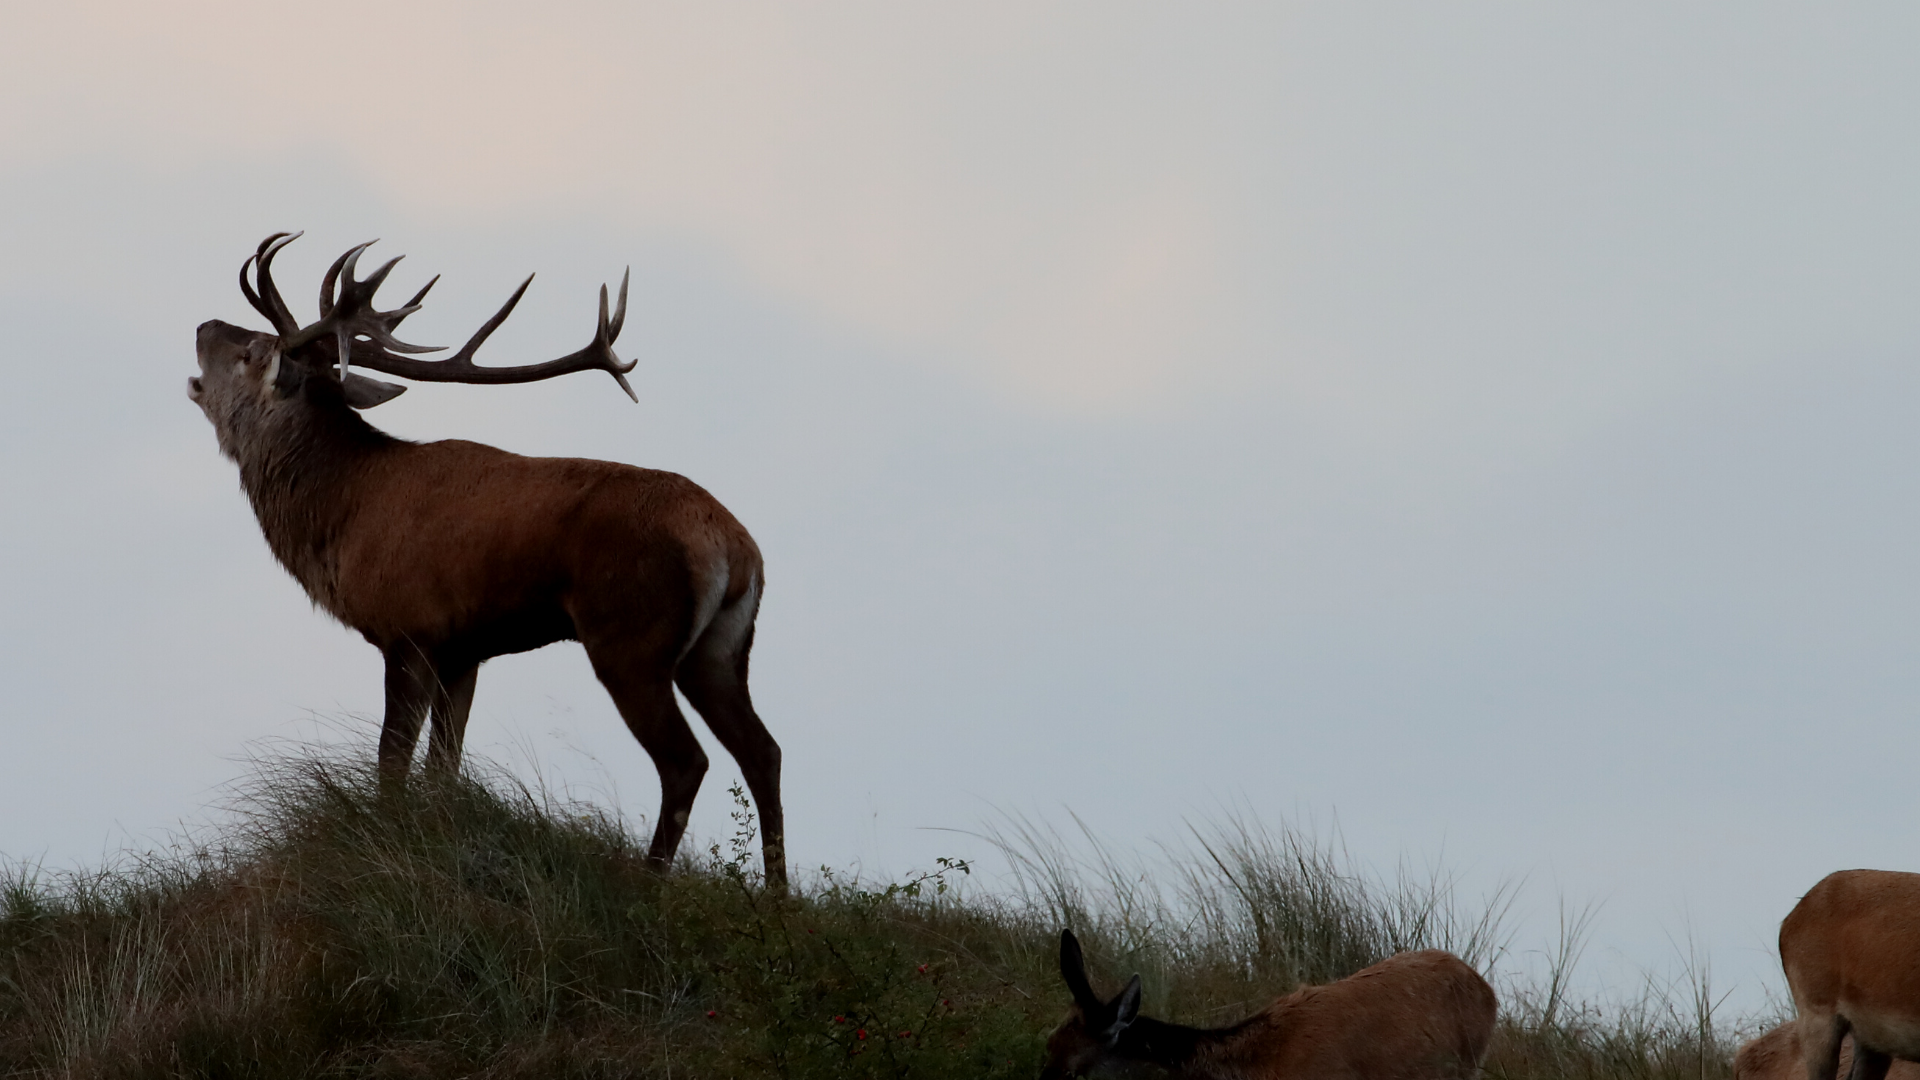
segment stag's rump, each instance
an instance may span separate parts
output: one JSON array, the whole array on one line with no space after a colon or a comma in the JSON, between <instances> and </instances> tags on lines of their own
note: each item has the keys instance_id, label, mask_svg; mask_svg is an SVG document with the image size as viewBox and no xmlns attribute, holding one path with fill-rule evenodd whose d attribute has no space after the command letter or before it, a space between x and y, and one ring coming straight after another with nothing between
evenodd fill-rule
<instances>
[{"instance_id":1,"label":"stag's rump","mask_svg":"<svg viewBox=\"0 0 1920 1080\"><path fill-rule=\"evenodd\" d=\"M1864 1045L1908 1059L1920 1059L1920 960L1920 874L1864 869L1835 872L1818 882L1790 912L1780 928L1779 949L1792 996L1801 1018L1841 1016Z\"/></svg>"},{"instance_id":2,"label":"stag's rump","mask_svg":"<svg viewBox=\"0 0 1920 1080\"><path fill-rule=\"evenodd\" d=\"M336 614L380 647L401 640L485 656L530 649L563 639L617 635L690 641L700 616L758 586L759 551L742 525L708 492L679 474L596 460L523 457L477 443L452 440L424 444L396 443L361 475L355 515L344 529L335 578L341 585Z\"/></svg>"}]
</instances>

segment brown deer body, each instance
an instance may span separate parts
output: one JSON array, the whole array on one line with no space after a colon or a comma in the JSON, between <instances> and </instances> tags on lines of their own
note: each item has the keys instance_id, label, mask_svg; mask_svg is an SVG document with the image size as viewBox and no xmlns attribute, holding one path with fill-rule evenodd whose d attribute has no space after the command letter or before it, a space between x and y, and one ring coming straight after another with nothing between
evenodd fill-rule
<instances>
[{"instance_id":1,"label":"brown deer body","mask_svg":"<svg viewBox=\"0 0 1920 1080\"><path fill-rule=\"evenodd\" d=\"M450 361L411 360L390 333L420 300L394 312L373 312L369 300L393 263L360 282L353 277L358 247L336 262L322 290L322 321L302 329L288 316L269 275L272 256L289 239L276 235L253 257L258 291L242 277L243 290L279 331L271 335L211 320L197 331L198 375L188 391L213 425L223 453L233 460L271 550L318 606L380 648L386 662L386 710L378 749L382 776L396 780L407 773L430 711L429 768L456 768L481 662L571 638L583 643L597 676L659 772L663 800L649 854L661 866L672 860L708 762L673 695L676 684L740 765L759 812L768 882L785 884L779 748L753 709L747 686L748 660L764 578L760 552L746 529L708 492L677 474L594 460L530 458L465 441L408 442L375 430L354 411L387 400L402 388L357 376L340 360L418 380L523 382L579 370L630 371L612 353L626 304L609 320L604 288L596 343L561 360L515 368L474 367L470 356L513 307L520 292Z\"/></svg>"},{"instance_id":2,"label":"brown deer body","mask_svg":"<svg viewBox=\"0 0 1920 1080\"><path fill-rule=\"evenodd\" d=\"M1797 1014L1796 1023L1806 1075L1810 1080L1835 1080L1842 1040L1850 1033L1854 1044L1853 1076L1859 1080L1882 1080L1895 1058L1920 1062L1920 874L1871 870L1848 870L1830 874L1811 889L1782 922L1778 947Z\"/></svg>"},{"instance_id":3,"label":"brown deer body","mask_svg":"<svg viewBox=\"0 0 1920 1080\"><path fill-rule=\"evenodd\" d=\"M1066 1021L1050 1036L1044 1080L1118 1072L1149 1065L1186 1080L1455 1080L1475 1076L1490 1043L1497 1014L1495 992L1477 972L1451 953L1435 950L1401 953L1335 983L1302 988L1235 1025L1213 1029L1185 1027L1139 1016L1140 980L1137 974L1117 997L1105 1002L1091 990L1078 941L1063 930L1060 965L1075 1002Z\"/></svg>"},{"instance_id":4,"label":"brown deer body","mask_svg":"<svg viewBox=\"0 0 1920 1080\"><path fill-rule=\"evenodd\" d=\"M1733 1058L1732 1080L1806 1080L1808 1073L1797 1021L1788 1021L1741 1045ZM1895 1060L1886 1074L1886 1080L1920 1080L1920 1063ZM1842 1040L1837 1059L1837 1075L1849 1075L1854 1055L1850 1036Z\"/></svg>"}]
</instances>

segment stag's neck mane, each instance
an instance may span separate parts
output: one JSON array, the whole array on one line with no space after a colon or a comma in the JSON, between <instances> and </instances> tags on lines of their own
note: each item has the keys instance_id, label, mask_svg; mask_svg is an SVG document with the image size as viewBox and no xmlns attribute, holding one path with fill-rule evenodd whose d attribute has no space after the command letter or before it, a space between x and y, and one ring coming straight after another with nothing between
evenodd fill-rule
<instances>
[{"instance_id":1,"label":"stag's neck mane","mask_svg":"<svg viewBox=\"0 0 1920 1080\"><path fill-rule=\"evenodd\" d=\"M337 587L334 545L340 533L351 521L357 483L377 456L409 443L386 434L365 421L340 398L337 386L310 379L302 394L278 407L256 414L232 434L231 456L238 462L242 484L273 554L301 584L315 604L333 612Z\"/></svg>"}]
</instances>

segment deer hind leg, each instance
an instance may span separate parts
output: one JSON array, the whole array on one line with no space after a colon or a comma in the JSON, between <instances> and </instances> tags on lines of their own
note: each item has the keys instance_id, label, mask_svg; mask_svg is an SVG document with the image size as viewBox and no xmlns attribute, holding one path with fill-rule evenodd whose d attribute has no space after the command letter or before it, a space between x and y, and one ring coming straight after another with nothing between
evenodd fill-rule
<instances>
[{"instance_id":1,"label":"deer hind leg","mask_svg":"<svg viewBox=\"0 0 1920 1080\"><path fill-rule=\"evenodd\" d=\"M381 781L389 784L403 780L410 768L415 748L437 685L437 677L430 659L411 642L402 642L384 649L386 707L378 748L378 764Z\"/></svg>"},{"instance_id":2,"label":"deer hind leg","mask_svg":"<svg viewBox=\"0 0 1920 1080\"><path fill-rule=\"evenodd\" d=\"M783 814L780 793L781 750L753 708L747 684L748 658L752 642L757 596L753 592L717 614L680 663L676 679L681 690L740 767L759 816L766 879L770 886L784 891L787 884Z\"/></svg>"},{"instance_id":3,"label":"deer hind leg","mask_svg":"<svg viewBox=\"0 0 1920 1080\"><path fill-rule=\"evenodd\" d=\"M1849 1027L1848 1022L1836 1012L1802 1007L1797 1022L1805 1075L1810 1080L1837 1080L1842 1044Z\"/></svg>"},{"instance_id":4,"label":"deer hind leg","mask_svg":"<svg viewBox=\"0 0 1920 1080\"><path fill-rule=\"evenodd\" d=\"M1890 1055L1864 1046L1860 1041L1857 1032L1853 1041L1853 1056L1850 1080L1884 1080L1893 1061Z\"/></svg>"},{"instance_id":5,"label":"deer hind leg","mask_svg":"<svg viewBox=\"0 0 1920 1080\"><path fill-rule=\"evenodd\" d=\"M587 648L597 676L608 691L625 722L655 764L662 789L661 809L647 857L662 870L669 866L688 825L690 810L708 766L708 758L675 701L670 666L635 664L634 649L624 649L613 643L595 643Z\"/></svg>"},{"instance_id":6,"label":"deer hind leg","mask_svg":"<svg viewBox=\"0 0 1920 1080\"><path fill-rule=\"evenodd\" d=\"M476 686L478 664L463 668L443 667L433 697L426 767L430 772L447 775L457 772L462 755L465 733Z\"/></svg>"}]
</instances>

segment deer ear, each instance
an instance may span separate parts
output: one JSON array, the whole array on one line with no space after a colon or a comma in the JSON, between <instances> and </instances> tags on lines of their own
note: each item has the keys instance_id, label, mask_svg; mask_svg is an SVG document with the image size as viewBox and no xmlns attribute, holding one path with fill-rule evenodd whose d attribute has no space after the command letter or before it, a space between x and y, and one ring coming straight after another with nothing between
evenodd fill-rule
<instances>
[{"instance_id":1,"label":"deer ear","mask_svg":"<svg viewBox=\"0 0 1920 1080\"><path fill-rule=\"evenodd\" d=\"M1062 929L1059 962L1061 975L1076 1003L1080 1005L1083 1011L1092 1014L1093 1010L1100 1008L1101 1004L1091 988L1086 975L1083 953L1077 939L1069 929Z\"/></svg>"},{"instance_id":2,"label":"deer ear","mask_svg":"<svg viewBox=\"0 0 1920 1080\"><path fill-rule=\"evenodd\" d=\"M298 392L305 379L305 369L297 362L289 362L277 347L270 356L266 370L263 376L263 382L273 390L276 395L283 398L289 397Z\"/></svg>"},{"instance_id":3,"label":"deer ear","mask_svg":"<svg viewBox=\"0 0 1920 1080\"><path fill-rule=\"evenodd\" d=\"M377 406L404 393L407 387L349 373L344 380L343 387L347 403L354 408L363 410Z\"/></svg>"},{"instance_id":4,"label":"deer ear","mask_svg":"<svg viewBox=\"0 0 1920 1080\"><path fill-rule=\"evenodd\" d=\"M1117 1038L1120 1033L1137 1019L1141 1002L1142 990L1142 981L1139 974L1135 974L1113 1004L1114 1019L1108 1031L1108 1038Z\"/></svg>"}]
</instances>

